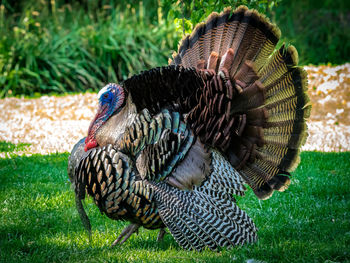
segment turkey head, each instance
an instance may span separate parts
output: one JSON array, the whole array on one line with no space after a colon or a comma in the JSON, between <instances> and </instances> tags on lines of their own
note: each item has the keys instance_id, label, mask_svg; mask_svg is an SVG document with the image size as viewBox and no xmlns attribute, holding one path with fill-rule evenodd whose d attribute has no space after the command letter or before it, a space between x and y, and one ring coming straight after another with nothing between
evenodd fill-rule
<instances>
[{"instance_id":1,"label":"turkey head","mask_svg":"<svg viewBox=\"0 0 350 263\"><path fill-rule=\"evenodd\" d=\"M85 151L98 146L104 146L108 144L114 144L124 131L126 126L132 121L136 111L135 107L131 104L131 99L127 97L127 94L121 85L110 83L101 89L98 94L98 99L99 103L97 112L89 127L88 135L85 141Z\"/></svg>"}]
</instances>

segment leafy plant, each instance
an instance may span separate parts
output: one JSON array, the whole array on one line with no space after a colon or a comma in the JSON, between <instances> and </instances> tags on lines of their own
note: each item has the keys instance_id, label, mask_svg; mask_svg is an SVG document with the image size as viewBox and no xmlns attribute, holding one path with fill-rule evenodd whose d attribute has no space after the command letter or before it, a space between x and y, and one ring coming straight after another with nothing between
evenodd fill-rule
<instances>
[{"instance_id":1,"label":"leafy plant","mask_svg":"<svg viewBox=\"0 0 350 263\"><path fill-rule=\"evenodd\" d=\"M266 1L268 0L197 0L193 1L179 0L162 0L163 7L169 10L167 19L174 21L177 31L183 33L190 33L193 29L195 25L203 21L213 12L220 12L224 10L224 8L229 6L234 9L240 5L245 5L251 8L257 9L259 11L264 13L269 12L279 4L283 0Z\"/></svg>"},{"instance_id":2,"label":"leafy plant","mask_svg":"<svg viewBox=\"0 0 350 263\"><path fill-rule=\"evenodd\" d=\"M350 21L349 17L350 11L350 2L340 0L328 1L308 0L306 1L282 1L280 5L276 8L276 20L283 34L284 40L292 42L298 49L300 60L303 64L326 64L329 62L336 64L341 64L349 61L350 57Z\"/></svg>"},{"instance_id":3,"label":"leafy plant","mask_svg":"<svg viewBox=\"0 0 350 263\"><path fill-rule=\"evenodd\" d=\"M0 40L0 84L2 88L0 96L21 94L32 95L36 92L46 93L51 92L65 92L69 91L80 92L90 89L97 90L108 82L118 82L137 72L153 67L166 64L173 45L173 27L164 25L155 26L145 22L146 18L141 14L145 13L143 4L138 6L138 12L132 5L123 10L106 8L99 11L95 17L90 11L87 16L83 9L73 9L69 4L58 8L53 7L49 10L47 6L43 5L40 12L30 8L25 11L16 22L0 17L3 25ZM50 14L54 10L54 14Z\"/></svg>"}]
</instances>

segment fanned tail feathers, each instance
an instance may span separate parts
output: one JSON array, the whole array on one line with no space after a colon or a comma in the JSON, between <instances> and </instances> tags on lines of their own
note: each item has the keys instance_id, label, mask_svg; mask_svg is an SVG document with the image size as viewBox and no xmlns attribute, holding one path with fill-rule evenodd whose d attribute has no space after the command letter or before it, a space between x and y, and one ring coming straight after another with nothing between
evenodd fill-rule
<instances>
[{"instance_id":1,"label":"fanned tail feathers","mask_svg":"<svg viewBox=\"0 0 350 263\"><path fill-rule=\"evenodd\" d=\"M216 52L220 57L224 55L229 48L236 48L235 56L241 60L234 63L238 64L242 61L249 60L255 60L257 65L261 65L260 61L264 61L270 55L278 41L280 34L280 30L275 26L270 23L266 17L254 10L249 10L244 6L239 6L233 13L230 7L226 8L221 14L213 13L208 17L207 22L203 23L197 25L192 34L186 37L180 42L178 54L174 54L174 59L173 63L178 65L181 64L185 67L195 67L200 60L208 61L209 57L212 52ZM244 44L249 42L249 45ZM243 49L245 52L240 51Z\"/></svg>"},{"instance_id":2,"label":"fanned tail feathers","mask_svg":"<svg viewBox=\"0 0 350 263\"><path fill-rule=\"evenodd\" d=\"M205 81L207 91L203 92L205 98L199 101L199 105L189 115L189 121L195 124L195 131L201 139L220 149L253 189L259 198L264 199L272 195L273 190L284 191L289 183L289 172L295 168L299 161L299 149L305 143L307 136L307 127L305 121L309 116L310 112L309 100L307 94L307 79L306 72L298 66L298 57L296 49L292 46L287 47L283 45L279 50L273 51L281 35L280 30L265 17L254 10L248 10L246 6L241 6L232 12L230 8L226 8L221 14L214 13L209 16L207 22L197 25L192 34L184 38L180 43L178 53L174 53L172 64L181 65L186 68L196 67L203 71L213 71L224 80L224 84L220 84L218 78L209 76ZM221 118L222 114L227 115ZM194 123L198 120L199 124Z\"/></svg>"},{"instance_id":3,"label":"fanned tail feathers","mask_svg":"<svg viewBox=\"0 0 350 263\"><path fill-rule=\"evenodd\" d=\"M298 61L296 49L292 46L286 48L283 45L270 59L262 69L258 72L259 80L264 88L265 103L259 108L266 112L266 122L262 124L263 140L263 144L255 148L252 153L255 157L254 162L247 162L240 172L251 184L259 186L254 189L256 194L262 199L267 198L272 194L273 189L281 191L285 190L289 183L289 172L295 169L300 160L299 157L300 147L305 143L307 136L307 127L305 120L309 117L311 108L307 94L307 79L306 72L301 68L297 66ZM286 187L280 186L283 183Z\"/></svg>"}]
</instances>

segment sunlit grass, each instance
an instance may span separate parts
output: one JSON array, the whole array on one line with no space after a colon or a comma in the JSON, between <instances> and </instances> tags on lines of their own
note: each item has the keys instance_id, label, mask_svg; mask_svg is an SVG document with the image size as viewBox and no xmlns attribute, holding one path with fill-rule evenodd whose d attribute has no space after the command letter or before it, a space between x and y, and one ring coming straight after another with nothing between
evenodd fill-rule
<instances>
[{"instance_id":1,"label":"sunlit grass","mask_svg":"<svg viewBox=\"0 0 350 263\"><path fill-rule=\"evenodd\" d=\"M12 156L12 158L0 159L0 262L165 262L242 262L252 258L269 262L324 262L328 260L339 262L350 260L350 185L349 181L350 153L327 153L306 152L302 154L302 162L294 174L291 186L287 192L275 194L272 198L266 201L258 201L250 190L245 197L239 199L239 204L254 220L259 229L259 241L255 244L218 252L204 251L200 253L184 251L179 247L171 236L167 235L162 243L155 242L158 232L141 229L139 235L134 235L122 246L112 248L109 246L127 223L113 221L102 215L91 201L86 202L87 212L91 220L93 231L91 244L83 228L75 209L73 196L67 176L66 167L68 154L36 155L29 157Z\"/></svg>"},{"instance_id":2,"label":"sunlit grass","mask_svg":"<svg viewBox=\"0 0 350 263\"><path fill-rule=\"evenodd\" d=\"M5 152L5 153L9 152L20 151L24 150L27 146L30 146L30 144L26 143L18 143L17 145L10 142L4 141L0 141L0 152Z\"/></svg>"}]
</instances>

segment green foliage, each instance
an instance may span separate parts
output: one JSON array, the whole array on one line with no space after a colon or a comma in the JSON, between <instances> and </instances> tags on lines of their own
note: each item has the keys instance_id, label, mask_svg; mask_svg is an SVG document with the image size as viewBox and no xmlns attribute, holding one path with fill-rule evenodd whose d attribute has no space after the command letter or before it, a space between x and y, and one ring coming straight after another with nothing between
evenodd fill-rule
<instances>
[{"instance_id":1,"label":"green foliage","mask_svg":"<svg viewBox=\"0 0 350 263\"><path fill-rule=\"evenodd\" d=\"M26 147L31 145L27 143L18 143L17 145L10 142L2 141L0 141L0 152L4 152L7 153L16 151L20 151L25 150Z\"/></svg>"},{"instance_id":2,"label":"green foliage","mask_svg":"<svg viewBox=\"0 0 350 263\"><path fill-rule=\"evenodd\" d=\"M329 1L309 0L305 1L301 0L295 1L282 1L280 5L276 8L276 21L282 32L282 36L284 40L290 42L295 45L299 53L300 60L302 64L322 64L330 62L336 64L340 64L349 62L350 56L350 21L349 17L350 11L350 1L336 0Z\"/></svg>"},{"instance_id":3,"label":"green foliage","mask_svg":"<svg viewBox=\"0 0 350 263\"><path fill-rule=\"evenodd\" d=\"M282 40L295 45L299 52L301 64L341 63L348 62L350 55L350 24L349 18L350 2L341 0L327 1L308 0L304 1L280 0L167 0L133 1L101 0L94 1L86 0L62 0L50 1L20 0L16 1L2 0L0 4L0 98L10 95L30 95L47 93L82 92L88 90L97 90L109 82L118 82L139 71L166 64L173 50L177 49L178 41L186 34L191 32L196 24L204 20L212 11L221 12L227 6L235 7L244 4L268 15L282 29Z\"/></svg>"},{"instance_id":4,"label":"green foliage","mask_svg":"<svg viewBox=\"0 0 350 263\"><path fill-rule=\"evenodd\" d=\"M177 39L181 39L185 34L190 34L196 25L206 20L209 15L213 12L221 13L227 7L231 7L233 10L241 5L245 5L262 13L268 14L274 21L275 8L279 5L282 0L197 0L193 1L183 0L160 0L164 9L168 10L166 19L169 24L174 23L177 34ZM175 51L178 46L174 46Z\"/></svg>"},{"instance_id":5,"label":"green foliage","mask_svg":"<svg viewBox=\"0 0 350 263\"><path fill-rule=\"evenodd\" d=\"M350 167L350 153L329 153L303 152L301 156L302 161L292 177L292 183L285 193L275 193L273 197L265 201L258 201L250 189L245 197L238 199L238 205L251 216L259 229L259 239L257 243L218 252L205 251L201 252L185 251L181 249L170 235L165 236L165 240L160 243L155 242L158 231L153 231L141 229L139 235L134 235L122 246L111 248L110 244L128 223L113 221L100 214L97 208L90 200L86 202L86 209L92 223L92 240L90 244L75 208L74 197L66 172L68 154L55 154L46 156L36 155L29 157L12 156L12 158L0 159L0 262L180 262L246 262L249 258L266 262L350 262L350 209L350 183L348 178Z\"/></svg>"},{"instance_id":6,"label":"green foliage","mask_svg":"<svg viewBox=\"0 0 350 263\"><path fill-rule=\"evenodd\" d=\"M32 95L36 92L44 93L73 91L80 92L89 89L99 90L105 83L120 81L140 71L160 65L165 65L171 52L170 48L173 44L174 28L164 25L153 26L143 15L146 11L144 6L140 4L138 10L130 6L124 9L102 9L97 12L90 10L87 16L83 9L65 5L59 8L53 7L54 13L48 9L46 5L41 6L37 9L31 8L26 9L17 20L5 19L4 6L1 6L2 13L0 21L4 26L0 28L0 84L1 90L0 97L9 94L17 95L21 94Z\"/></svg>"},{"instance_id":7,"label":"green foliage","mask_svg":"<svg viewBox=\"0 0 350 263\"><path fill-rule=\"evenodd\" d=\"M265 13L274 8L283 0L266 1L268 0L197 0L193 1L179 0L162 0L163 7L169 10L167 18L170 21L174 21L177 31L183 33L190 33L193 29L195 25L203 21L213 12L223 12L224 8L229 6L234 9L241 5L245 5L251 8L257 9L261 12Z\"/></svg>"}]
</instances>

